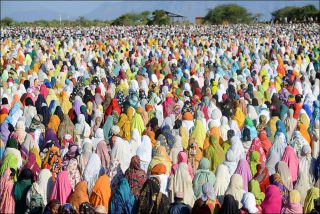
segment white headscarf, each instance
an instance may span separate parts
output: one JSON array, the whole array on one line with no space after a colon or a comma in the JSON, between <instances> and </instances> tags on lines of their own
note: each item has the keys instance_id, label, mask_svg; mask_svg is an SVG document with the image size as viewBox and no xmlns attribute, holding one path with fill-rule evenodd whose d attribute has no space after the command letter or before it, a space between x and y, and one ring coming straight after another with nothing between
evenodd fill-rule
<instances>
[{"instance_id":1,"label":"white headscarf","mask_svg":"<svg viewBox=\"0 0 320 214\"><path fill-rule=\"evenodd\" d=\"M139 157L141 162L141 168L146 172L147 172L149 163L151 162L152 156L152 146L150 138L146 135L143 135L142 137L141 144L138 148L136 153Z\"/></svg>"},{"instance_id":2,"label":"white headscarf","mask_svg":"<svg viewBox=\"0 0 320 214\"><path fill-rule=\"evenodd\" d=\"M101 161L99 157L96 153L92 153L89 158L87 165L84 171L83 177L86 182L87 180L88 186L88 191L89 195L90 195L95 184L101 172L102 167L101 166Z\"/></svg>"},{"instance_id":3,"label":"white headscarf","mask_svg":"<svg viewBox=\"0 0 320 214\"><path fill-rule=\"evenodd\" d=\"M218 198L221 204L223 202L223 198L228 187L230 180L231 176L230 174L227 166L223 164L221 164L217 167L216 174L216 180L214 185L214 189L217 194Z\"/></svg>"},{"instance_id":4,"label":"white headscarf","mask_svg":"<svg viewBox=\"0 0 320 214\"><path fill-rule=\"evenodd\" d=\"M136 155L137 150L141 144L141 137L139 131L137 129L133 129L131 132L131 140L129 141L130 147L130 151L132 155L132 156Z\"/></svg>"},{"instance_id":5,"label":"white headscarf","mask_svg":"<svg viewBox=\"0 0 320 214\"><path fill-rule=\"evenodd\" d=\"M54 183L52 179L52 174L49 169L43 169L40 171L39 178L39 182L38 180L39 188L40 192L39 192L42 197L44 205L47 205L47 202L50 200L52 191L54 186Z\"/></svg>"},{"instance_id":6,"label":"white headscarf","mask_svg":"<svg viewBox=\"0 0 320 214\"><path fill-rule=\"evenodd\" d=\"M221 119L221 124L220 129L219 127L221 137L223 141L227 141L228 140L227 136L227 132L230 130L230 126L228 124L228 118L225 116L224 115Z\"/></svg>"},{"instance_id":7,"label":"white headscarf","mask_svg":"<svg viewBox=\"0 0 320 214\"><path fill-rule=\"evenodd\" d=\"M226 192L226 194L231 194L239 203L238 208L240 209L242 206L242 202L241 202L243 195L245 192L243 186L243 180L241 175L237 174L234 174L231 176L230 183Z\"/></svg>"},{"instance_id":8,"label":"white headscarf","mask_svg":"<svg viewBox=\"0 0 320 214\"><path fill-rule=\"evenodd\" d=\"M116 137L113 147L111 151L111 161L113 162L117 160L120 162L120 166L123 172L125 172L128 168L129 167L132 155L131 155L129 142L119 137Z\"/></svg>"},{"instance_id":9,"label":"white headscarf","mask_svg":"<svg viewBox=\"0 0 320 214\"><path fill-rule=\"evenodd\" d=\"M243 205L243 207L247 209L249 213L257 213L259 211L257 207L256 208L256 203L255 196L250 192L246 192L245 194L244 192L241 202Z\"/></svg>"}]
</instances>

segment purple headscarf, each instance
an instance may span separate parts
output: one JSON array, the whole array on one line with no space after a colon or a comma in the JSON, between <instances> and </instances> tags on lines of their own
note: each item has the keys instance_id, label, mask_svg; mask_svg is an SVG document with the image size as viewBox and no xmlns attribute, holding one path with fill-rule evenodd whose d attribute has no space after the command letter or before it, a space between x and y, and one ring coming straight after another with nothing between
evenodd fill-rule
<instances>
[{"instance_id":1,"label":"purple headscarf","mask_svg":"<svg viewBox=\"0 0 320 214\"><path fill-rule=\"evenodd\" d=\"M46 143L50 140L53 142L56 147L60 148L59 140L58 139L56 135L51 128L47 128L45 135L44 144L42 150L44 149Z\"/></svg>"},{"instance_id":2,"label":"purple headscarf","mask_svg":"<svg viewBox=\"0 0 320 214\"><path fill-rule=\"evenodd\" d=\"M77 116L80 114L81 114L80 108L82 104L79 100L76 100L74 101L72 106L75 111Z\"/></svg>"},{"instance_id":3,"label":"purple headscarf","mask_svg":"<svg viewBox=\"0 0 320 214\"><path fill-rule=\"evenodd\" d=\"M8 126L8 124L6 123L2 123L1 126L1 137L2 141L6 143L9 137L10 133Z\"/></svg>"},{"instance_id":4,"label":"purple headscarf","mask_svg":"<svg viewBox=\"0 0 320 214\"><path fill-rule=\"evenodd\" d=\"M240 159L242 160L239 160L237 168L235 172L235 174L240 174L242 176L243 180L243 186L245 191L248 192L248 184L252 177L251 171L248 162L244 159Z\"/></svg>"}]
</instances>

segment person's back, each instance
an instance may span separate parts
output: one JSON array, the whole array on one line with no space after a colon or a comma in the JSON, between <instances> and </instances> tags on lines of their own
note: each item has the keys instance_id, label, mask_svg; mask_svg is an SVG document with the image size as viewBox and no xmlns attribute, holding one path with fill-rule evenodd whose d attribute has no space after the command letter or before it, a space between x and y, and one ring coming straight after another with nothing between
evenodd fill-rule
<instances>
[{"instance_id":1,"label":"person's back","mask_svg":"<svg viewBox=\"0 0 320 214\"><path fill-rule=\"evenodd\" d=\"M183 202L183 193L181 192L176 192L175 194L174 203L171 203L170 205L169 212L167 213L172 214L190 214L191 212L191 207Z\"/></svg>"}]
</instances>

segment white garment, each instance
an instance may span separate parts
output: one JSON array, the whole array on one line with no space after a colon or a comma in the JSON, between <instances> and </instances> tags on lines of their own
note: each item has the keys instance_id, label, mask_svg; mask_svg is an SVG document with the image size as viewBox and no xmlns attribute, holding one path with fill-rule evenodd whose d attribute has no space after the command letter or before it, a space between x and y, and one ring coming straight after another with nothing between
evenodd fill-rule
<instances>
[{"instance_id":1,"label":"white garment","mask_svg":"<svg viewBox=\"0 0 320 214\"><path fill-rule=\"evenodd\" d=\"M231 175L230 175L228 167L224 164L221 164L217 167L216 172L216 180L214 186L214 191L216 192L218 199L220 202L221 203L223 202L223 198L228 187L230 181Z\"/></svg>"},{"instance_id":2,"label":"white garment","mask_svg":"<svg viewBox=\"0 0 320 214\"><path fill-rule=\"evenodd\" d=\"M100 174L101 168L101 161L99 157L96 153L92 153L89 158L88 162L85 168L83 176L84 180L87 181L88 185L88 191L89 195L90 195L95 184Z\"/></svg>"},{"instance_id":3,"label":"white garment","mask_svg":"<svg viewBox=\"0 0 320 214\"><path fill-rule=\"evenodd\" d=\"M131 132L131 140L129 141L130 149L131 156L137 155L136 154L137 150L141 144L141 137L139 131L137 129L133 129Z\"/></svg>"},{"instance_id":4,"label":"white garment","mask_svg":"<svg viewBox=\"0 0 320 214\"><path fill-rule=\"evenodd\" d=\"M40 171L38 185L39 183L40 194L42 197L44 205L47 205L47 202L50 200L52 191L54 186L54 183L52 179L52 174L49 169L43 169Z\"/></svg>"},{"instance_id":5,"label":"white garment","mask_svg":"<svg viewBox=\"0 0 320 214\"><path fill-rule=\"evenodd\" d=\"M113 147L111 151L111 161L113 162L117 160L120 162L120 166L123 172L125 172L129 167L131 160L132 154L131 156L130 147L128 141L121 139L123 138L117 137L116 136Z\"/></svg>"},{"instance_id":6,"label":"white garment","mask_svg":"<svg viewBox=\"0 0 320 214\"><path fill-rule=\"evenodd\" d=\"M140 165L143 170L147 173L149 164L151 162L152 156L152 146L150 138L146 135L143 135L142 137L141 144L138 148L136 154L137 155L139 156L140 160Z\"/></svg>"}]
</instances>

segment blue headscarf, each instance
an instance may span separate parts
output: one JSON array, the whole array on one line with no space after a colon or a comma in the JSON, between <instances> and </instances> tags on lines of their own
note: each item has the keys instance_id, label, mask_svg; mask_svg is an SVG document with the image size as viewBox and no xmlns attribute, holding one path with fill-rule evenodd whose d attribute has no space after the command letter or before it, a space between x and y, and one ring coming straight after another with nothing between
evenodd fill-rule
<instances>
[{"instance_id":1,"label":"blue headscarf","mask_svg":"<svg viewBox=\"0 0 320 214\"><path fill-rule=\"evenodd\" d=\"M285 126L285 124L280 120L279 119L276 123L276 127L277 129L275 133L275 136L277 136L279 132L283 133L285 137L287 143L288 141L287 132Z\"/></svg>"},{"instance_id":2,"label":"blue headscarf","mask_svg":"<svg viewBox=\"0 0 320 214\"><path fill-rule=\"evenodd\" d=\"M121 178L118 185L118 188L114 194L111 200L110 205L110 213L126 213L128 214L135 213L136 206L135 205L135 200L134 196L131 191L130 187L126 178Z\"/></svg>"},{"instance_id":3,"label":"blue headscarf","mask_svg":"<svg viewBox=\"0 0 320 214\"><path fill-rule=\"evenodd\" d=\"M113 125L113 118L110 114L107 118L107 119L103 127L104 138L106 142L110 142L109 141L111 137L110 132Z\"/></svg>"}]
</instances>

